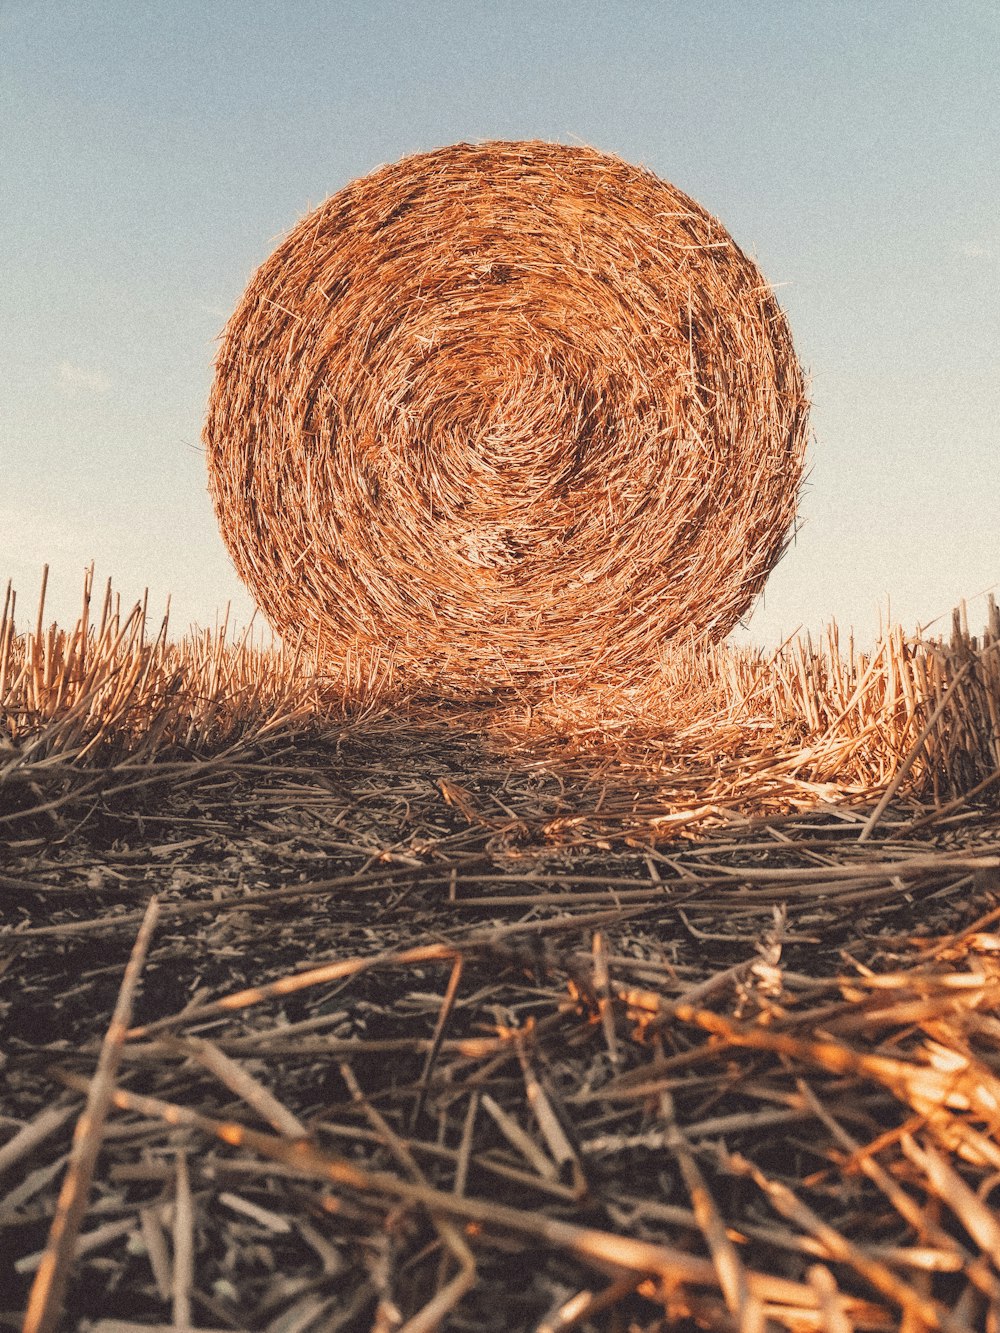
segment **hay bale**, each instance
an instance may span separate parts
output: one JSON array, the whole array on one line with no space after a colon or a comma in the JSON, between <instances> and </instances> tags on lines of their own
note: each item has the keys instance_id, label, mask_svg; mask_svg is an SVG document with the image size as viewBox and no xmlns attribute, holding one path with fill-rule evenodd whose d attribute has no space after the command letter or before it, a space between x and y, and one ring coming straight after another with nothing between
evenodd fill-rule
<instances>
[{"instance_id":1,"label":"hay bale","mask_svg":"<svg viewBox=\"0 0 1000 1333\"><path fill-rule=\"evenodd\" d=\"M628 675L648 668L667 641L681 633L721 638L750 607L787 541L801 480L807 413L803 382L785 319L760 272L713 216L652 173L590 149L536 141L455 145L405 159L350 184L302 220L257 272L223 334L205 434L213 500L234 564L273 625L286 637L304 632L332 664L389 653L419 680L485 682L601 668Z\"/></svg>"}]
</instances>

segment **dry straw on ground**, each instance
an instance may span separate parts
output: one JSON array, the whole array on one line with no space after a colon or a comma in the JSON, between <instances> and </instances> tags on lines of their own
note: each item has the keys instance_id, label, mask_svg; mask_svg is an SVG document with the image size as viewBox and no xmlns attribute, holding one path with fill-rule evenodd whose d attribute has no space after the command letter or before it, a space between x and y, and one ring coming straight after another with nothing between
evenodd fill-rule
<instances>
[{"instance_id":1,"label":"dry straw on ground","mask_svg":"<svg viewBox=\"0 0 1000 1333\"><path fill-rule=\"evenodd\" d=\"M643 670L679 632L720 639L749 607L789 538L801 475L807 412L803 382L784 317L757 267L705 209L651 173L590 149L534 141L450 146L403 160L349 185L302 221L257 272L224 334L206 429L211 484L221 527L238 569L270 620L284 635L305 636L333 660L386 656L435 685L472 678L487 682L569 672Z\"/></svg>"},{"instance_id":2,"label":"dry straw on ground","mask_svg":"<svg viewBox=\"0 0 1000 1333\"><path fill-rule=\"evenodd\" d=\"M0 612L0 1327L139 1333L158 1328L513 1333L868 1329L970 1333L1000 1329L998 1046L1000 874L995 796L1000 770L1000 612L978 639L959 616L951 642L910 643L894 630L865 655L835 635L774 653L680 647L665 657L655 689L520 691L430 703L389 681L316 677L307 656L217 634L145 637L143 604L124 612L110 591L94 602L88 575L78 624L46 627L43 606L19 629L12 589Z\"/></svg>"},{"instance_id":3,"label":"dry straw on ground","mask_svg":"<svg viewBox=\"0 0 1000 1333\"><path fill-rule=\"evenodd\" d=\"M171 640L165 616L155 637L146 636L146 598L125 610L110 585L93 608L93 574L86 574L80 619L69 629L44 624L44 592L25 632L15 624L16 595L9 584L0 612L0 836L27 819L166 781L240 764L265 739L351 733L384 722L479 736L490 752L527 771L540 763L558 769L576 796L564 804L565 828L545 831L558 842L608 835L657 840L735 815L807 807L819 801L865 803L890 790L941 805L995 789L1000 768L1000 612L991 597L988 626L981 638L971 635L963 614L956 612L950 641L909 639L895 626L863 654L832 625L822 640L794 639L772 654L751 648L675 646L664 654L655 672L634 688L480 692L460 700L427 699L390 673L362 674L356 661L332 678L309 654L286 645L263 645L246 632L231 638L226 625ZM605 792L594 811L595 789Z\"/></svg>"}]
</instances>

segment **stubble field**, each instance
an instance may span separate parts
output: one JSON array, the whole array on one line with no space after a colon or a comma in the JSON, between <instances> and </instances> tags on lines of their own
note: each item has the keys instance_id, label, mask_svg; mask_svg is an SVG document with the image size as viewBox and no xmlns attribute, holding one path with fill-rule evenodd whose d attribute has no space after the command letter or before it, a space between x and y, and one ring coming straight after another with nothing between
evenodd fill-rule
<instances>
[{"instance_id":1,"label":"stubble field","mask_svg":"<svg viewBox=\"0 0 1000 1333\"><path fill-rule=\"evenodd\" d=\"M42 607L24 629L10 593L0 628L0 1000L4 1036L0 1086L0 1320L36 1328L361 1329L978 1329L1000 1327L1000 1235L993 1208L1000 1158L998 1053L1000 620L974 638L959 614L948 641L913 642L894 629L863 655L832 631L769 653L693 644L672 651L641 688L606 679L431 698L407 687L391 665L324 678L305 644L280 650L218 632L176 638L87 585L78 625L50 628Z\"/></svg>"}]
</instances>

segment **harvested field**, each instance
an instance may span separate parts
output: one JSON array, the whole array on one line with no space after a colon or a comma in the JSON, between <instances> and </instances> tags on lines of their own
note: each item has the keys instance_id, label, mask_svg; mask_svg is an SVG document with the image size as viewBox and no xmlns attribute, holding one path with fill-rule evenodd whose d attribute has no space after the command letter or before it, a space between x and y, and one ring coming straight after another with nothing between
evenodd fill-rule
<instances>
[{"instance_id":1,"label":"harvested field","mask_svg":"<svg viewBox=\"0 0 1000 1333\"><path fill-rule=\"evenodd\" d=\"M254 1329L962 1329L999 1327L1000 1241L993 1204L1000 1165L997 1067L1000 715L1000 621L976 639L958 617L951 642L912 643L895 630L865 655L830 635L767 655L722 647L665 655L655 682L602 696L549 685L427 699L392 677L324 676L307 657L213 634L173 641L87 586L79 625L18 631L9 598L0 631L0 992L5 1061L0 1072L0 1319L18 1328L34 1282L31 1327Z\"/></svg>"}]
</instances>

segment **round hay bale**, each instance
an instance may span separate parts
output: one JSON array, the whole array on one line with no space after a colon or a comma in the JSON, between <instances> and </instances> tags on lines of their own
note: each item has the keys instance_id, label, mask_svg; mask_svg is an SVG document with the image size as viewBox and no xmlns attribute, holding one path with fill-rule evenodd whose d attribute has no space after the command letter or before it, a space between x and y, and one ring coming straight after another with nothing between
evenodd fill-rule
<instances>
[{"instance_id":1,"label":"round hay bale","mask_svg":"<svg viewBox=\"0 0 1000 1333\"><path fill-rule=\"evenodd\" d=\"M789 537L802 474L807 415L803 379L784 316L758 268L705 209L651 172L588 148L538 142L459 144L410 157L353 182L302 220L254 275L222 338L205 432L212 496L235 565L273 626L287 639L303 635L331 665L387 655L423 683L496 682L601 669L626 677L648 669L668 641L682 633L718 639L749 609Z\"/></svg>"}]
</instances>

